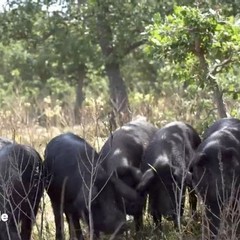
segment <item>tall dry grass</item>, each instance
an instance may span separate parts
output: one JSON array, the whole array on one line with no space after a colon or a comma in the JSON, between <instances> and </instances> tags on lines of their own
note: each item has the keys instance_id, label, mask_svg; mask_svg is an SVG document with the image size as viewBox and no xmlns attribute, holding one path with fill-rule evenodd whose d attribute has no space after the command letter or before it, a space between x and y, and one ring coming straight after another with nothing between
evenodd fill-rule
<instances>
[{"instance_id":1,"label":"tall dry grass","mask_svg":"<svg viewBox=\"0 0 240 240\"><path fill-rule=\"evenodd\" d=\"M81 122L75 125L73 106L62 106L53 104L51 101L38 103L38 106L32 106L28 103L20 102L16 100L11 105L0 109L0 136L15 140L16 142L30 145L34 147L40 154L43 157L46 144L54 137L64 132L71 131L86 139L98 151L110 133L110 129L107 108L103 102L96 100L89 100L90 104L82 108L81 113ZM142 99L136 103L132 102L131 113L132 118L138 115L145 115L149 121L159 127L171 121L178 120L190 123L201 133L211 121L216 118L216 111L209 103L204 107L201 103L201 98L198 96L191 101L185 101L179 94L175 94L164 98L157 99L153 97L146 99L142 95ZM193 219L187 204L183 219L181 219L182 225L180 233L173 228L173 222L163 221L163 232L155 228L147 212L144 216L144 229L137 234L132 230L119 239L160 239L158 238L170 240L177 239L192 240L205 239L202 233L205 216L202 215L203 205L199 203L197 216ZM45 192L40 205L41 205L37 218L38 229L36 225L33 232L33 240L45 239L48 240L54 239L55 234L54 217L51 207L50 200ZM227 104L230 111L235 109L236 105L231 102ZM88 236L87 227L83 229L83 235ZM110 239L107 235L101 239ZM64 229L68 232L66 223ZM35 108L41 109L40 113ZM40 237L38 228L41 230ZM134 229L133 225L130 229Z\"/></svg>"}]
</instances>

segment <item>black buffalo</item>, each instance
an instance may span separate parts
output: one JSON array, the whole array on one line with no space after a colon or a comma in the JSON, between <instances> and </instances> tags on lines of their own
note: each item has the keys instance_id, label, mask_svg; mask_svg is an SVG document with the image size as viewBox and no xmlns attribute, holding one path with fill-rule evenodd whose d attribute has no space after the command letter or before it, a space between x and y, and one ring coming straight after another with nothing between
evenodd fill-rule
<instances>
[{"instance_id":1,"label":"black buffalo","mask_svg":"<svg viewBox=\"0 0 240 240\"><path fill-rule=\"evenodd\" d=\"M13 141L3 137L0 137L0 150L7 145L8 145L13 143Z\"/></svg>"},{"instance_id":2,"label":"black buffalo","mask_svg":"<svg viewBox=\"0 0 240 240\"><path fill-rule=\"evenodd\" d=\"M112 174L114 174L121 180L133 189L136 189L141 179L142 175L140 170L140 166L142 158L143 153L149 142L157 129L150 123L146 121L144 117L141 117L126 124L115 131L111 135L107 140L103 146L100 153L103 168L105 169L109 176ZM126 214L133 215L135 220L136 230L138 230L142 225L142 210L144 202L144 198L139 195L139 197L136 202L125 201L124 204Z\"/></svg>"},{"instance_id":3,"label":"black buffalo","mask_svg":"<svg viewBox=\"0 0 240 240\"><path fill-rule=\"evenodd\" d=\"M150 210L155 224L161 226L162 215L166 217L170 220L173 220L176 227L180 222L178 216L183 215L184 197L186 186L192 187L191 182L191 175L189 171L190 163L192 157L201 140L198 134L191 126L181 122L174 122L169 124L158 130L146 150L143 157L143 162L141 168L144 173L141 182L138 187L138 191L149 193L149 200ZM193 191L190 191L191 199L191 207L196 211L196 197Z\"/></svg>"},{"instance_id":4,"label":"black buffalo","mask_svg":"<svg viewBox=\"0 0 240 240\"><path fill-rule=\"evenodd\" d=\"M42 160L38 153L30 146L14 143L6 139L0 139L0 210L1 214L8 214L8 219L6 222L0 221L0 239L3 240L7 239L16 240L30 240L33 223L35 222L37 212L41 197L43 193L42 172Z\"/></svg>"},{"instance_id":5,"label":"black buffalo","mask_svg":"<svg viewBox=\"0 0 240 240\"><path fill-rule=\"evenodd\" d=\"M60 240L64 237L62 225L63 213L64 211L69 225L70 233L70 238L83 239L83 237L79 221L81 219L85 220L90 226L91 233L98 237L100 232L111 234L124 228L126 218L123 211L121 196L134 200L136 199L136 192L131 190L127 185L108 175L101 166L98 154L84 139L72 133L66 133L53 138L48 144L45 151L45 157L44 166L46 178L46 188L51 201L55 217L56 231L56 239Z\"/></svg>"},{"instance_id":6,"label":"black buffalo","mask_svg":"<svg viewBox=\"0 0 240 240\"><path fill-rule=\"evenodd\" d=\"M220 234L219 229L221 220L226 220L227 216L230 212L224 212L230 209L232 210L231 218L239 222L239 218L235 216L240 214L236 208L239 207L240 166L240 124L238 119L222 119L216 122L206 130L206 134L207 138L202 142L197 151L197 153L192 163L191 170L192 168L192 177L193 183L197 191L202 198L206 205L206 215L209 220L211 237ZM235 227L238 227L238 223L235 222Z\"/></svg>"},{"instance_id":7,"label":"black buffalo","mask_svg":"<svg viewBox=\"0 0 240 240\"><path fill-rule=\"evenodd\" d=\"M240 124L240 120L236 118L223 118L221 119L220 119L213 123L210 127L206 129L203 135L203 140L204 140L212 134L217 131L225 127L234 127L232 126Z\"/></svg>"}]
</instances>

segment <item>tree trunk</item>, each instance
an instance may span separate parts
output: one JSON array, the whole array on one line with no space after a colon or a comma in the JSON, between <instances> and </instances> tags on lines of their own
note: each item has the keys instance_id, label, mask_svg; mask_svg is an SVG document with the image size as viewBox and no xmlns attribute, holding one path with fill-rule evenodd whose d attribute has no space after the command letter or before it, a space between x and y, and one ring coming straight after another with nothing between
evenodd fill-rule
<instances>
[{"instance_id":1,"label":"tree trunk","mask_svg":"<svg viewBox=\"0 0 240 240\"><path fill-rule=\"evenodd\" d=\"M220 89L219 88L218 84L216 81L215 77L211 75L209 70L209 66L205 58L204 52L201 47L201 42L197 37L195 40L195 48L193 52L197 56L199 60L202 73L201 74L202 79L204 79L204 81L208 81L207 85L209 88L209 89L213 90L213 100L216 105L218 112L219 117L222 118L227 117L227 115L225 105L223 99L223 95Z\"/></svg>"},{"instance_id":2,"label":"tree trunk","mask_svg":"<svg viewBox=\"0 0 240 240\"><path fill-rule=\"evenodd\" d=\"M119 57L117 53L118 49L114 46L113 41L113 37L111 28L105 16L108 14L108 5L102 4L100 0L98 3L97 25L98 39L103 55L105 59L105 68L109 81L110 100L112 107L113 111L112 111L114 116L118 119L118 123L121 125L129 120L129 105L126 87L122 78L120 70Z\"/></svg>"},{"instance_id":3,"label":"tree trunk","mask_svg":"<svg viewBox=\"0 0 240 240\"><path fill-rule=\"evenodd\" d=\"M110 63L105 65L106 73L109 79L110 100L113 108L113 110L118 119L118 123L121 125L129 121L129 115L128 98L125 84L122 78L120 71L120 67L118 63Z\"/></svg>"},{"instance_id":4,"label":"tree trunk","mask_svg":"<svg viewBox=\"0 0 240 240\"><path fill-rule=\"evenodd\" d=\"M75 124L77 124L81 123L81 110L82 104L84 100L83 86L83 82L85 78L86 74L86 70L84 65L80 65L78 70L77 77L76 94L76 96L74 108L74 112Z\"/></svg>"},{"instance_id":5,"label":"tree trunk","mask_svg":"<svg viewBox=\"0 0 240 240\"><path fill-rule=\"evenodd\" d=\"M215 87L213 89L213 96L216 106L217 106L218 114L220 118L224 118L228 116L227 115L225 105L223 99L223 95L219 88L219 87L217 83L215 83Z\"/></svg>"}]
</instances>

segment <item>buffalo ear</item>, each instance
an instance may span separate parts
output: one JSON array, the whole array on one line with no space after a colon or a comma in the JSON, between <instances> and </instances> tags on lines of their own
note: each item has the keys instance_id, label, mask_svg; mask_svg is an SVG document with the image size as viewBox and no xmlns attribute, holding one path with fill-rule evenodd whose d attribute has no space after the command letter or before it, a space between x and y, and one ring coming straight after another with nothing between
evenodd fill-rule
<instances>
[{"instance_id":1,"label":"buffalo ear","mask_svg":"<svg viewBox=\"0 0 240 240\"><path fill-rule=\"evenodd\" d=\"M227 160L223 162L228 165L229 163L231 166L231 170L233 167L236 171L236 169L240 169L240 161L237 159L239 159L239 155L235 149L233 148L228 148L224 150L222 154L222 158Z\"/></svg>"},{"instance_id":2,"label":"buffalo ear","mask_svg":"<svg viewBox=\"0 0 240 240\"><path fill-rule=\"evenodd\" d=\"M137 201L139 197L139 196L136 190L132 188L125 183L120 179L115 177L116 176L112 176L111 179L112 182L114 186L117 193L125 199L131 201Z\"/></svg>"},{"instance_id":3,"label":"buffalo ear","mask_svg":"<svg viewBox=\"0 0 240 240\"><path fill-rule=\"evenodd\" d=\"M189 170L186 175L185 182L188 187L192 187L192 174Z\"/></svg>"},{"instance_id":4,"label":"buffalo ear","mask_svg":"<svg viewBox=\"0 0 240 240\"><path fill-rule=\"evenodd\" d=\"M132 187L134 187L140 182L142 175L141 171L138 168L130 166L121 166L116 169L117 176L127 184Z\"/></svg>"},{"instance_id":5,"label":"buffalo ear","mask_svg":"<svg viewBox=\"0 0 240 240\"><path fill-rule=\"evenodd\" d=\"M201 154L196 155L195 159L193 163L193 165L195 165L199 167L203 167L208 161L207 155L205 153L201 153Z\"/></svg>"},{"instance_id":6,"label":"buffalo ear","mask_svg":"<svg viewBox=\"0 0 240 240\"><path fill-rule=\"evenodd\" d=\"M192 186L192 173L186 169L184 173L183 174L181 170L176 168L173 173L174 178L176 179L178 183L181 183L182 182L182 178L185 178L183 179L186 185L190 187Z\"/></svg>"},{"instance_id":7,"label":"buffalo ear","mask_svg":"<svg viewBox=\"0 0 240 240\"><path fill-rule=\"evenodd\" d=\"M155 173L153 169L148 169L143 175L141 180L137 187L137 191L141 193L146 193L144 192L148 191L149 187L152 183L155 178Z\"/></svg>"}]
</instances>

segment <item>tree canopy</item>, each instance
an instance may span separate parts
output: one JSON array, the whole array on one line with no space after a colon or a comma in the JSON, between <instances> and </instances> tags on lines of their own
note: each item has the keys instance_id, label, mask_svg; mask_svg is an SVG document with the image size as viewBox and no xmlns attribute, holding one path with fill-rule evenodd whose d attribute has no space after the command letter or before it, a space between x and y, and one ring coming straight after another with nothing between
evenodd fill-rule
<instances>
[{"instance_id":1,"label":"tree canopy","mask_svg":"<svg viewBox=\"0 0 240 240\"><path fill-rule=\"evenodd\" d=\"M212 108L208 103L204 106L210 110L216 107L219 117L226 116L229 111L226 106L226 101L236 101L239 97L239 78L240 24L239 17L240 5L235 1L212 1L195 3L195 1L145 1L124 0L120 3L112 0L103 1L99 0L72 1L41 1L21 0L13 1L9 0L7 8L0 13L0 82L2 87L0 91L0 105L5 106L9 104L11 97L15 94L24 101L29 101L36 107L41 100L49 96L53 99L60 101L61 105L73 108L76 122L80 121L81 107L85 100L91 98L101 98L102 102L108 103L105 108L106 112L112 111L119 124L125 122L134 111L133 107L136 96L140 94L156 99L176 94L188 101L193 100L196 95L203 95L202 102L213 100ZM230 114L238 114L236 110L231 109ZM36 112L41 111L40 107Z\"/></svg>"}]
</instances>

